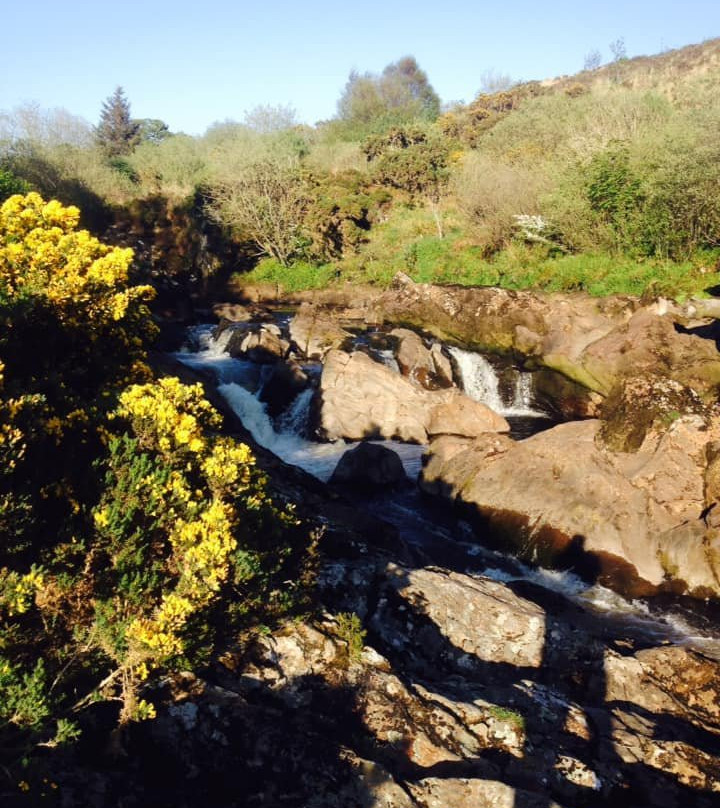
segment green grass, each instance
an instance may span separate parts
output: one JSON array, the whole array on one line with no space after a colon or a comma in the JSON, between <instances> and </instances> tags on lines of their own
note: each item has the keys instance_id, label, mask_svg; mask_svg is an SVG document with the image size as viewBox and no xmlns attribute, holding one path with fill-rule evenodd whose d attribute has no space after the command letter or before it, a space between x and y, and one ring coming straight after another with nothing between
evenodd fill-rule
<instances>
[{"instance_id":1,"label":"green grass","mask_svg":"<svg viewBox=\"0 0 720 808\"><path fill-rule=\"evenodd\" d=\"M323 288L338 282L365 283L386 287L397 272L405 272L417 282L477 286L497 286L514 290L531 289L552 292L584 291L595 297L615 294L641 296L645 293L679 299L695 296L706 296L710 288L720 285L720 273L716 270L720 257L720 250L699 253L690 260L681 262L595 253L549 256L545 248L514 244L490 259L484 257L481 249L469 241L466 234L450 220L446 238L438 239L430 214L422 208L402 208L373 230L371 239L357 254L331 264L315 265L302 261L285 268L272 259L265 259L251 272L235 278L241 283L272 283L287 292Z\"/></svg>"},{"instance_id":2,"label":"green grass","mask_svg":"<svg viewBox=\"0 0 720 808\"><path fill-rule=\"evenodd\" d=\"M520 730L524 730L525 726L525 718L518 712L509 708L498 706L491 706L489 712L494 718L498 720L510 723Z\"/></svg>"},{"instance_id":3,"label":"green grass","mask_svg":"<svg viewBox=\"0 0 720 808\"><path fill-rule=\"evenodd\" d=\"M260 284L267 283L280 286L284 291L291 292L327 287L335 277L336 269L333 265L327 264L318 266L307 262L299 261L286 268L274 259L267 258L260 261L258 265L249 273L235 275L235 279L244 284Z\"/></svg>"}]
</instances>

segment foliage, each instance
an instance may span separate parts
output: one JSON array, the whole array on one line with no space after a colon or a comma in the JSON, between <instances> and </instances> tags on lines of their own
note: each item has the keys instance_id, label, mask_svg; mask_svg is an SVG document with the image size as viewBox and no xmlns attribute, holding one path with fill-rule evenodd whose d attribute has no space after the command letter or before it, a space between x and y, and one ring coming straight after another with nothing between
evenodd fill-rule
<instances>
[{"instance_id":1,"label":"foliage","mask_svg":"<svg viewBox=\"0 0 720 808\"><path fill-rule=\"evenodd\" d=\"M212 215L221 223L229 227L242 238L254 242L261 255L269 255L284 265L302 250L303 243L301 229L303 213L307 204L307 186L297 166L291 163L267 159L250 165L234 181L217 183L210 190L211 200L209 206Z\"/></svg>"},{"instance_id":2,"label":"foliage","mask_svg":"<svg viewBox=\"0 0 720 808\"><path fill-rule=\"evenodd\" d=\"M51 747L75 741L83 724L83 711L98 701L118 701L120 723L154 717L155 708L143 690L155 672L206 662L217 641L256 624L271 624L294 608L307 608L307 594L314 572L314 537L298 520L291 505L274 503L249 447L219 433L221 418L203 397L201 385L185 386L176 379L136 384L150 375L142 360L154 332L144 303L149 289L128 283L132 251L107 246L77 227L79 212L33 193L9 198L0 209L0 312L4 327L0 341L0 526L4 540L0 553L0 752L4 772L12 777L38 744Z\"/></svg>"},{"instance_id":3,"label":"foliage","mask_svg":"<svg viewBox=\"0 0 720 808\"><path fill-rule=\"evenodd\" d=\"M391 202L391 196L387 191L373 187L359 172L348 172L323 179L317 179L309 194L310 200L303 216L303 227L311 242L306 250L322 262L340 258L357 252L361 245L367 241L369 232L374 223Z\"/></svg>"},{"instance_id":4,"label":"foliage","mask_svg":"<svg viewBox=\"0 0 720 808\"><path fill-rule=\"evenodd\" d=\"M140 123L131 118L129 103L126 98L122 87L118 86L112 95L107 98L103 103L100 120L95 130L95 137L99 146L108 157L115 157L131 153L139 139Z\"/></svg>"},{"instance_id":5,"label":"foliage","mask_svg":"<svg viewBox=\"0 0 720 808\"><path fill-rule=\"evenodd\" d=\"M88 635L117 666L112 683L123 701L122 721L136 718L141 702L136 691L150 672L198 649L197 622L222 595L248 612L260 582L265 620L275 605L292 602L293 583L285 581L282 592L265 585L284 568L292 548L274 545L268 538L274 533L299 526L290 506L279 511L267 495L265 477L255 469L255 459L246 445L213 434L221 419L202 396L201 385L187 386L170 377L153 384L130 387L121 395L116 417L128 423L132 433L111 439L105 492L93 514L97 538L95 545L100 568L95 581L95 619ZM263 536L267 547L261 548L257 536Z\"/></svg>"},{"instance_id":6,"label":"foliage","mask_svg":"<svg viewBox=\"0 0 720 808\"><path fill-rule=\"evenodd\" d=\"M531 216L541 214L540 200L544 189L544 177L539 170L520 164L514 165L496 161L483 154L472 152L464 156L452 179L452 191L460 211L466 216L469 229L479 246L488 255L508 245L517 234L517 216Z\"/></svg>"},{"instance_id":7,"label":"foliage","mask_svg":"<svg viewBox=\"0 0 720 808\"><path fill-rule=\"evenodd\" d=\"M13 195L27 193L29 190L27 183L23 180L17 177L11 172L0 167L0 202L4 201L9 197Z\"/></svg>"},{"instance_id":8,"label":"foliage","mask_svg":"<svg viewBox=\"0 0 720 808\"><path fill-rule=\"evenodd\" d=\"M336 616L337 628L337 634L347 645L348 660L355 662L359 661L361 657L365 639L367 632L362 626L362 622L357 614L353 613L341 613Z\"/></svg>"},{"instance_id":9,"label":"foliage","mask_svg":"<svg viewBox=\"0 0 720 808\"><path fill-rule=\"evenodd\" d=\"M338 118L344 125L351 136L373 132L381 132L390 127L410 123L416 120L434 121L441 110L439 97L430 84L426 74L419 67L413 56L407 56L386 66L381 75L352 71L338 103Z\"/></svg>"},{"instance_id":10,"label":"foliage","mask_svg":"<svg viewBox=\"0 0 720 808\"><path fill-rule=\"evenodd\" d=\"M168 126L163 120L145 118L143 119L137 119L133 122L137 128L136 133L138 143L144 143L159 144L172 135Z\"/></svg>"},{"instance_id":11,"label":"foliage","mask_svg":"<svg viewBox=\"0 0 720 808\"><path fill-rule=\"evenodd\" d=\"M56 500L57 488L84 486L82 469L68 462L68 448L73 445L79 461L83 449L97 440L96 426L121 385L147 376L148 371L142 360L145 348L156 333L144 302L152 296L152 289L129 284L130 250L107 247L84 230L77 230L79 210L53 201L46 204L37 193L11 196L0 208L0 317L4 327L0 336L0 409L4 426L0 446L5 458L0 484L7 520L13 522L18 544L23 544L17 528L22 525L31 528L31 512L47 512Z\"/></svg>"},{"instance_id":12,"label":"foliage","mask_svg":"<svg viewBox=\"0 0 720 808\"><path fill-rule=\"evenodd\" d=\"M270 134L290 129L297 125L297 111L290 105L277 105L263 104L256 106L244 114L244 124L250 129L261 134Z\"/></svg>"},{"instance_id":13,"label":"foliage","mask_svg":"<svg viewBox=\"0 0 720 808\"><path fill-rule=\"evenodd\" d=\"M287 266L279 263L276 259L266 258L261 260L252 270L241 275L237 274L232 279L240 284L270 284L281 292L289 292L326 287L338 275L338 271L334 265L328 263L318 264L302 260L293 262Z\"/></svg>"},{"instance_id":14,"label":"foliage","mask_svg":"<svg viewBox=\"0 0 720 808\"><path fill-rule=\"evenodd\" d=\"M422 131L410 128L394 128L382 136L376 136L367 140L363 147L370 161L374 161L372 176L378 183L407 192L411 199L421 198L431 207L439 237L443 238L443 228L438 206L443 192L449 180L449 142L437 137L429 137Z\"/></svg>"}]
</instances>

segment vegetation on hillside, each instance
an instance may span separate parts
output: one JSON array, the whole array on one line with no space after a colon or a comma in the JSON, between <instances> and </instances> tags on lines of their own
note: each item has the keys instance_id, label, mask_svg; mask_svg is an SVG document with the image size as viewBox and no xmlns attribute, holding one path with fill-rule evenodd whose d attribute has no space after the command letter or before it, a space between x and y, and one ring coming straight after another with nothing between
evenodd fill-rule
<instances>
[{"instance_id":1,"label":"vegetation on hillside","mask_svg":"<svg viewBox=\"0 0 720 808\"><path fill-rule=\"evenodd\" d=\"M6 195L19 183L83 207L87 223L100 230L133 204L157 211L158 197L172 206L193 210L200 231L208 221L218 222L244 261L235 268L244 272L260 262L248 280L271 278L288 288L334 280L386 283L397 268L427 280L552 288L585 288L595 293L661 291L665 294L700 294L718 284L716 252L720 246L720 203L716 194L720 157L715 135L720 121L720 42L714 41L658 56L626 59L622 42L613 43L614 60L603 67L594 53L585 70L570 78L514 84L508 77L481 79L485 91L470 103L444 112L426 74L411 56L392 63L379 74L352 72L339 98L336 118L312 127L298 125L292 107L261 107L247 114L243 123L226 122L213 125L201 138L169 133L161 121L134 121L120 87L106 102L96 130L64 112L24 108L0 117L0 191Z\"/></svg>"}]
</instances>

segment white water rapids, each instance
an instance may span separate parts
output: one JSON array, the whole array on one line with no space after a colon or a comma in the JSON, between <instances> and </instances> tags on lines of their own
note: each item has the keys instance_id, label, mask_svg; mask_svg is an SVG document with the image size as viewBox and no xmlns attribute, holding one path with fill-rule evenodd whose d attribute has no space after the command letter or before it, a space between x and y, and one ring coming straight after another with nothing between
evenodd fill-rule
<instances>
[{"instance_id":1,"label":"white water rapids","mask_svg":"<svg viewBox=\"0 0 720 808\"><path fill-rule=\"evenodd\" d=\"M506 402L501 395L499 378L494 368L487 359L480 354L455 347L450 347L449 351L455 362L461 377L462 388L469 397L486 405L502 416L546 417L546 414L533 407L532 388L532 374L516 371L512 400Z\"/></svg>"},{"instance_id":2,"label":"white water rapids","mask_svg":"<svg viewBox=\"0 0 720 808\"><path fill-rule=\"evenodd\" d=\"M720 660L720 641L717 627L711 619L705 622L681 607L654 614L645 600L628 600L598 584L591 585L570 572L532 568L468 541L470 529L459 522L454 527L442 526L420 508L419 496L415 493L392 500L389 494L367 501L367 507L380 517L396 524L409 540L421 546L425 535L462 543L466 549L469 569L482 570L481 574L499 581L527 580L559 593L595 612L620 617L634 630L652 641L684 644ZM226 349L232 330L225 330L216 341L212 336L213 326L199 326L188 333L194 347L174 355L186 365L202 371L211 370L217 378L218 389L256 441L289 464L297 465L323 481L328 480L343 453L355 444L343 442L319 443L306 439L308 416L314 391L310 388L300 393L287 410L273 422L257 395L261 390L267 367L230 357ZM464 390L468 395L506 416L543 417L533 403L531 374L516 371L511 401L503 400L497 373L491 364L479 354L451 347ZM409 477L416 480L420 472L424 446L384 441L385 445L398 453ZM397 366L390 354L381 357L388 367Z\"/></svg>"}]
</instances>

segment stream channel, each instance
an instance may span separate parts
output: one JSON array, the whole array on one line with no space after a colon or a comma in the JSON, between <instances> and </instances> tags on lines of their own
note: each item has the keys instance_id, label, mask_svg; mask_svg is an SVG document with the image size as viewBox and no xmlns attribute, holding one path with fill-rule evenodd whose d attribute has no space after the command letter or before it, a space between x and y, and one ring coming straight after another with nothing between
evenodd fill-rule
<instances>
[{"instance_id":1,"label":"stream channel","mask_svg":"<svg viewBox=\"0 0 720 808\"><path fill-rule=\"evenodd\" d=\"M563 596L611 624L613 630L652 644L682 644L720 661L720 605L667 596L629 600L598 583L590 584L571 572L529 567L513 557L484 547L472 526L453 515L448 506L430 501L414 484L405 489L352 495L354 505L395 526L404 540L422 550L426 550L433 563L442 565L444 556L452 559L454 568L503 582L525 581ZM316 385L303 389L285 410L272 419L259 396L273 366L231 357L226 350L233 329L227 328L215 339L216 324L190 326L183 349L172 355L191 368L214 374L219 391L257 442L287 463L298 466L326 483L342 455L356 444L341 440L330 443L313 440L310 427L311 404ZM456 380L465 393L504 416L511 425L511 436L519 441L558 422L538 407L533 398L532 374L461 348L443 346L443 351L452 358ZM425 446L391 441L381 441L399 455L409 479L414 482L420 474ZM368 331L358 335L352 350L366 350L374 359L399 372L393 351L372 349ZM301 367L316 383L323 368L319 362L304 362ZM286 339L290 314L277 314L275 322Z\"/></svg>"}]
</instances>

